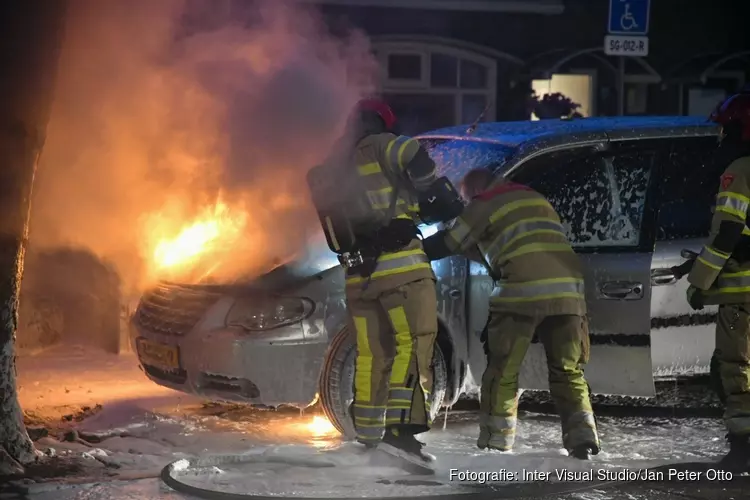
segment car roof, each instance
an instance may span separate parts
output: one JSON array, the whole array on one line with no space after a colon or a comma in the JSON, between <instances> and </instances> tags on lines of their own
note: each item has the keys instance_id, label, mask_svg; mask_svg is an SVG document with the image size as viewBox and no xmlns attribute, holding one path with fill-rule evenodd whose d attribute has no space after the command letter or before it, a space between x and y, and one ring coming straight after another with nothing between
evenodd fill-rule
<instances>
[{"instance_id":1,"label":"car roof","mask_svg":"<svg viewBox=\"0 0 750 500\"><path fill-rule=\"evenodd\" d=\"M468 133L468 125L456 126L439 129L421 134L417 137L424 139L466 140L499 144L511 147L523 146L538 142L546 142L563 143L568 141L583 142L605 139L626 139L692 136L703 136L718 135L719 126L703 117L683 116L648 117L599 117L549 120L479 123L473 133Z\"/></svg>"}]
</instances>

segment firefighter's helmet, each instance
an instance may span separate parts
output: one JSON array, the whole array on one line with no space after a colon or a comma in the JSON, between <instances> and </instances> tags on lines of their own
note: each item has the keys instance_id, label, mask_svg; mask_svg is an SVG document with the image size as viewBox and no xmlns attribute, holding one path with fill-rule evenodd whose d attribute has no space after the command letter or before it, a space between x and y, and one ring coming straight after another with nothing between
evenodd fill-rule
<instances>
[{"instance_id":1,"label":"firefighter's helmet","mask_svg":"<svg viewBox=\"0 0 750 500\"><path fill-rule=\"evenodd\" d=\"M358 102L355 109L360 112L372 112L378 115L382 119L385 126L385 129L389 131L393 129L396 123L396 117L391 107L384 101L380 99L363 99Z\"/></svg>"},{"instance_id":2,"label":"firefighter's helmet","mask_svg":"<svg viewBox=\"0 0 750 500\"><path fill-rule=\"evenodd\" d=\"M738 93L729 97L719 105L710 116L709 119L725 128L734 127L739 133L742 141L750 142L750 86L744 88Z\"/></svg>"}]
</instances>

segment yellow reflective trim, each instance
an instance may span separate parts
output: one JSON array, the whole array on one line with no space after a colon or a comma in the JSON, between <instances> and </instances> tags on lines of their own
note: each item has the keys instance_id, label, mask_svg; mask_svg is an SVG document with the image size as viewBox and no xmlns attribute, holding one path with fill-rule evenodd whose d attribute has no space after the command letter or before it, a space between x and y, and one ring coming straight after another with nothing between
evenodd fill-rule
<instances>
[{"instance_id":1,"label":"yellow reflective trim","mask_svg":"<svg viewBox=\"0 0 750 500\"><path fill-rule=\"evenodd\" d=\"M425 252L421 249L414 249L410 250L392 253L382 256L378 260L379 262L386 261L409 256L425 254Z\"/></svg>"},{"instance_id":2,"label":"yellow reflective trim","mask_svg":"<svg viewBox=\"0 0 750 500\"><path fill-rule=\"evenodd\" d=\"M505 260L509 260L515 257L527 254L539 252L573 252L573 251L569 244L547 243L532 243L522 246L516 250L501 257Z\"/></svg>"},{"instance_id":3,"label":"yellow reflective trim","mask_svg":"<svg viewBox=\"0 0 750 500\"><path fill-rule=\"evenodd\" d=\"M725 278L746 277L750 277L750 270L746 271L741 271L737 272L729 273L728 272L722 273L720 277Z\"/></svg>"},{"instance_id":4,"label":"yellow reflective trim","mask_svg":"<svg viewBox=\"0 0 750 500\"><path fill-rule=\"evenodd\" d=\"M746 226L743 227L742 235L750 235L750 228L749 228Z\"/></svg>"},{"instance_id":5,"label":"yellow reflective trim","mask_svg":"<svg viewBox=\"0 0 750 500\"><path fill-rule=\"evenodd\" d=\"M355 316L353 318L357 336L357 349L355 377L355 399L358 401L370 401L371 397L371 376L372 370L373 354L369 345L367 322L366 317L359 317Z\"/></svg>"},{"instance_id":6,"label":"yellow reflective trim","mask_svg":"<svg viewBox=\"0 0 750 500\"><path fill-rule=\"evenodd\" d=\"M490 217L490 223L494 223L504 217L511 212L518 209L536 206L546 207L549 206L548 202L543 199L524 199L505 204L505 205L494 212Z\"/></svg>"},{"instance_id":7,"label":"yellow reflective trim","mask_svg":"<svg viewBox=\"0 0 750 500\"><path fill-rule=\"evenodd\" d=\"M355 423L356 427L365 428L376 428L383 427L382 419L379 419L381 420L375 423L363 423L358 420L355 421Z\"/></svg>"},{"instance_id":8,"label":"yellow reflective trim","mask_svg":"<svg viewBox=\"0 0 750 500\"><path fill-rule=\"evenodd\" d=\"M750 286L745 286L747 287L734 287L720 288L715 291L711 291L714 293L743 293L750 292Z\"/></svg>"},{"instance_id":9,"label":"yellow reflective trim","mask_svg":"<svg viewBox=\"0 0 750 500\"><path fill-rule=\"evenodd\" d=\"M561 298L585 298L584 294L569 292L562 292L564 293L541 295L530 297L509 297L495 296L490 298L491 301L500 302L528 302Z\"/></svg>"},{"instance_id":10,"label":"yellow reflective trim","mask_svg":"<svg viewBox=\"0 0 750 500\"><path fill-rule=\"evenodd\" d=\"M722 191L717 194L717 198L724 197L737 199L739 201L745 203L750 204L750 197L745 196L741 194L729 191Z\"/></svg>"},{"instance_id":11,"label":"yellow reflective trim","mask_svg":"<svg viewBox=\"0 0 750 500\"><path fill-rule=\"evenodd\" d=\"M703 258L699 256L696 260L702 264L712 269L720 271L722 268L721 266L717 266L709 262Z\"/></svg>"},{"instance_id":12,"label":"yellow reflective trim","mask_svg":"<svg viewBox=\"0 0 750 500\"><path fill-rule=\"evenodd\" d=\"M542 279L517 283L502 283L502 287L504 288L523 287L535 285L553 284L556 283L583 283L583 279L568 277L562 278L556 278Z\"/></svg>"},{"instance_id":13,"label":"yellow reflective trim","mask_svg":"<svg viewBox=\"0 0 750 500\"><path fill-rule=\"evenodd\" d=\"M402 145L400 147L397 154L398 162L398 166L400 170L404 169L403 159L403 155L406 148L414 139L409 139L405 141L404 141Z\"/></svg>"},{"instance_id":14,"label":"yellow reflective trim","mask_svg":"<svg viewBox=\"0 0 750 500\"><path fill-rule=\"evenodd\" d=\"M714 210L730 214L735 216L742 220L746 220L747 214L738 210L723 206L717 206Z\"/></svg>"},{"instance_id":15,"label":"yellow reflective trim","mask_svg":"<svg viewBox=\"0 0 750 500\"><path fill-rule=\"evenodd\" d=\"M390 384L405 384L407 375L411 360L413 345L413 340L408 321L403 307L399 307L388 310L388 314L395 333L396 349L396 354L394 358L391 374Z\"/></svg>"},{"instance_id":16,"label":"yellow reflective trim","mask_svg":"<svg viewBox=\"0 0 750 500\"><path fill-rule=\"evenodd\" d=\"M431 263L420 263L396 269L384 271L378 271L372 274L371 277L373 279L381 277L393 275L408 272L419 269L431 269ZM358 277L346 279L346 283L349 284L359 283L366 280L368 278Z\"/></svg>"},{"instance_id":17,"label":"yellow reflective trim","mask_svg":"<svg viewBox=\"0 0 750 500\"><path fill-rule=\"evenodd\" d=\"M337 240L335 232L330 217L326 217L325 219L326 221L326 225L328 230L328 234L330 235L332 242L335 248L335 250L340 250L340 246Z\"/></svg>"},{"instance_id":18,"label":"yellow reflective trim","mask_svg":"<svg viewBox=\"0 0 750 500\"><path fill-rule=\"evenodd\" d=\"M364 176L370 175L382 172L381 166L378 162L370 163L358 166L359 175Z\"/></svg>"},{"instance_id":19,"label":"yellow reflective trim","mask_svg":"<svg viewBox=\"0 0 750 500\"><path fill-rule=\"evenodd\" d=\"M357 407L367 409L385 409L386 407L387 406L381 405L371 405L361 404L358 402L354 405Z\"/></svg>"},{"instance_id":20,"label":"yellow reflective trim","mask_svg":"<svg viewBox=\"0 0 750 500\"><path fill-rule=\"evenodd\" d=\"M731 255L731 254L721 252L712 248L706 244L705 249L705 250L714 255L724 260L728 259Z\"/></svg>"},{"instance_id":21,"label":"yellow reflective trim","mask_svg":"<svg viewBox=\"0 0 750 500\"><path fill-rule=\"evenodd\" d=\"M552 229L538 229L525 232L513 238L504 245L500 250L499 254L501 255L511 246L515 243L524 238L530 236L534 235L547 234L556 234L565 237L565 235L559 231Z\"/></svg>"}]
</instances>

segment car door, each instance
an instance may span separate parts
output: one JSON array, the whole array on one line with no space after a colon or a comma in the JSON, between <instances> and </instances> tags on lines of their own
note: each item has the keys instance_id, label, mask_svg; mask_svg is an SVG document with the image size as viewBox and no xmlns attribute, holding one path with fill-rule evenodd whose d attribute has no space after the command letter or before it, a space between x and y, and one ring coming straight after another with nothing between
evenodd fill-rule
<instances>
[{"instance_id":1,"label":"car door","mask_svg":"<svg viewBox=\"0 0 750 500\"><path fill-rule=\"evenodd\" d=\"M685 295L688 284L686 279L678 280L668 269L685 261L680 254L682 249L699 251L709 235L712 213L721 174L729 162L717 154L717 140L715 136L672 139L666 160L661 164L659 174L657 230L652 273L652 331L651 336L652 360L655 376L660 377L684 376L708 372L715 341L713 333L717 310L717 306L710 306L700 311L693 311L686 302Z\"/></svg>"},{"instance_id":2,"label":"car door","mask_svg":"<svg viewBox=\"0 0 750 500\"><path fill-rule=\"evenodd\" d=\"M591 344L589 361L585 369L587 379L594 393L646 397L654 395L650 342L650 275L654 236L654 216L650 201L653 188L652 173L658 153L637 147L637 141L630 141L629 145L611 144L603 151L598 148L579 148L545 155L519 167L510 177L528 185L544 195L557 210L572 245L583 265ZM520 386L527 389L548 389L545 353L538 339L534 340L521 371Z\"/></svg>"},{"instance_id":3,"label":"car door","mask_svg":"<svg viewBox=\"0 0 750 500\"><path fill-rule=\"evenodd\" d=\"M439 315L451 333L453 344L453 373L461 375L453 378L455 382L464 386L466 393L471 394L478 389L478 384L486 362L480 338L481 332L487 320L489 295L492 288L492 282L483 266L467 260L464 256L452 256L432 263L437 277L438 303ZM501 144L461 139L455 140L422 136L420 141L436 164L440 175L448 177L457 187L464 175L471 169L482 167L493 169L514 153L513 148ZM423 236L427 237L438 230L438 225L423 229ZM456 399L461 392L457 385L454 394ZM465 374L469 380L466 385L461 377Z\"/></svg>"}]
</instances>

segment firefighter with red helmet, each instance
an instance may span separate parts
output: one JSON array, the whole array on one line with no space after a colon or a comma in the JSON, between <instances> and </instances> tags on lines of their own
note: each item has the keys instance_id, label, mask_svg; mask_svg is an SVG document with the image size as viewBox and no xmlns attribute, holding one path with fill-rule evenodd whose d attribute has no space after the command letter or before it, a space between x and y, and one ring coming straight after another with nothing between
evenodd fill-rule
<instances>
[{"instance_id":1,"label":"firefighter with red helmet","mask_svg":"<svg viewBox=\"0 0 750 500\"><path fill-rule=\"evenodd\" d=\"M330 170L311 171L308 180L328 243L346 269L345 292L357 349L354 383L355 395L351 410L358 441L370 448L378 447L423 466L434 458L422 451L423 444L414 437L431 429L430 397L433 385L432 362L438 329L435 278L430 262L423 250L417 224L425 219L426 198L433 202L453 186L438 181L435 163L417 140L393 133L397 118L391 108L379 99L366 99L358 103L348 122L344 151L337 161L343 166L333 176ZM354 198L353 202L331 201L340 191ZM346 186L345 178L354 173L356 188ZM318 189L320 185L329 185L328 191Z\"/></svg>"},{"instance_id":2,"label":"firefighter with red helmet","mask_svg":"<svg viewBox=\"0 0 750 500\"><path fill-rule=\"evenodd\" d=\"M719 305L716 332L716 352L722 385L727 396L724 417L730 450L721 463L727 470L750 471L750 229L748 225L748 212L750 208L750 88L724 100L709 118L721 126L720 139L720 150L722 157L728 156L731 162L721 177L713 218L710 238L693 264L688 276L687 300L693 309L701 309L706 305Z\"/></svg>"}]
</instances>

